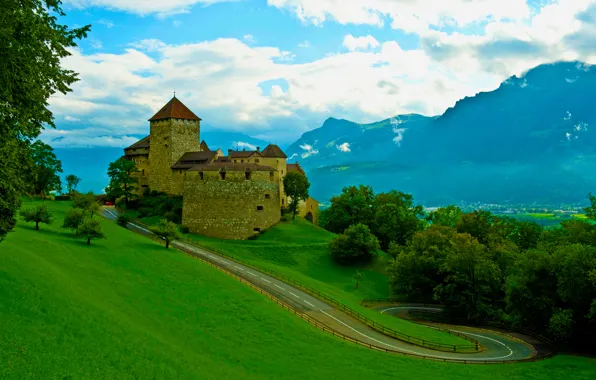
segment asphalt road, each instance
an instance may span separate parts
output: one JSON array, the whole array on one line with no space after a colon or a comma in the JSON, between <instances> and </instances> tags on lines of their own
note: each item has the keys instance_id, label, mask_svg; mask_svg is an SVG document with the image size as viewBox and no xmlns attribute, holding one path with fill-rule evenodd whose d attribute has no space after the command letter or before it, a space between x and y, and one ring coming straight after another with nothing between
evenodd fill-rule
<instances>
[{"instance_id":1,"label":"asphalt road","mask_svg":"<svg viewBox=\"0 0 596 380\"><path fill-rule=\"evenodd\" d=\"M532 346L512 337L489 330L484 330L458 326L456 331L466 334L480 342L484 350L478 353L454 353L438 351L409 344L380 333L325 302L299 289L265 274L226 258L200 248L181 242L176 241L171 243L171 247L183 249L209 262L241 277L313 318L337 331L363 342L387 349L404 353L438 359L461 361L507 361L523 359L533 356L535 352ZM116 220L118 213L112 208L103 208L103 216L111 220ZM145 228L129 222L128 228L145 235L153 234ZM404 307L382 307L379 312L395 315Z\"/></svg>"}]
</instances>

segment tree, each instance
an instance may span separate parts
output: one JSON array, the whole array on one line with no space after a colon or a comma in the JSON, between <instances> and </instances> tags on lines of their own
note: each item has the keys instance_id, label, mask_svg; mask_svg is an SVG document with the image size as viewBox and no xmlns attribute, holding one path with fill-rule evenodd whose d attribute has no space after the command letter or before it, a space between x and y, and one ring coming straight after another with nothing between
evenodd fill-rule
<instances>
[{"instance_id":1,"label":"tree","mask_svg":"<svg viewBox=\"0 0 596 380\"><path fill-rule=\"evenodd\" d=\"M588 198L590 202L590 206L589 206L583 209L588 219L595 221L596 221L596 196L592 195L592 193L588 193Z\"/></svg>"},{"instance_id":2,"label":"tree","mask_svg":"<svg viewBox=\"0 0 596 380\"><path fill-rule=\"evenodd\" d=\"M132 175L138 171L134 162L121 157L117 160L109 164L108 175L110 178L110 183L106 190L107 195L111 197L118 198L124 195L125 201L125 205L128 206L128 201L135 197L136 184L138 183L138 179Z\"/></svg>"},{"instance_id":3,"label":"tree","mask_svg":"<svg viewBox=\"0 0 596 380\"><path fill-rule=\"evenodd\" d=\"M61 162L57 158L53 151L52 147L38 140L31 145L32 168L29 172L29 177L33 193L44 195L52 191L61 191L61 181L58 173L62 173L62 167Z\"/></svg>"},{"instance_id":4,"label":"tree","mask_svg":"<svg viewBox=\"0 0 596 380\"><path fill-rule=\"evenodd\" d=\"M92 217L101 211L101 206L97 203L96 196L91 191L83 195L79 193L75 193L73 201L73 207L76 208L82 209L90 213L91 218Z\"/></svg>"},{"instance_id":5,"label":"tree","mask_svg":"<svg viewBox=\"0 0 596 380\"><path fill-rule=\"evenodd\" d=\"M35 229L39 231L39 223L50 224L52 223L52 215L45 205L39 205L32 208L22 210L21 215L25 222L35 222Z\"/></svg>"},{"instance_id":6,"label":"tree","mask_svg":"<svg viewBox=\"0 0 596 380\"><path fill-rule=\"evenodd\" d=\"M299 202L307 200L309 196L309 190L310 184L306 176L300 173L296 172L287 173L283 179L284 192L288 198L289 202L289 209L293 214L293 220L298 210Z\"/></svg>"},{"instance_id":7,"label":"tree","mask_svg":"<svg viewBox=\"0 0 596 380\"><path fill-rule=\"evenodd\" d=\"M158 226L150 228L153 233L161 239L165 241L166 245L166 248L169 248L169 244L173 241L180 238L180 234L178 228L176 224L165 219L162 219Z\"/></svg>"},{"instance_id":8,"label":"tree","mask_svg":"<svg viewBox=\"0 0 596 380\"><path fill-rule=\"evenodd\" d=\"M376 196L373 207L375 211L374 214L374 220L371 229L374 234L379 240L382 249L388 249L390 242L395 242L400 245L405 245L416 231L424 229L424 222L418 217L423 215L423 209L421 205L414 205L413 195L393 190L386 193L381 193Z\"/></svg>"},{"instance_id":9,"label":"tree","mask_svg":"<svg viewBox=\"0 0 596 380\"><path fill-rule=\"evenodd\" d=\"M82 179L73 174L71 174L66 176L67 186L67 190L69 195L72 195L73 193L76 189L81 180Z\"/></svg>"},{"instance_id":10,"label":"tree","mask_svg":"<svg viewBox=\"0 0 596 380\"><path fill-rule=\"evenodd\" d=\"M353 186L343 188L342 193L338 196L331 197L331 205L325 212L325 218L327 222L326 228L330 231L336 233L341 233L346 229L352 225L360 223L370 227L374 220L374 205L375 195L371 186L360 185L357 187Z\"/></svg>"},{"instance_id":11,"label":"tree","mask_svg":"<svg viewBox=\"0 0 596 380\"><path fill-rule=\"evenodd\" d=\"M58 0L34 0L24 1L8 0L2 2L0 17L0 49L2 55L0 62L0 163L0 242L14 226L16 214L20 205L20 196L27 188L26 178L28 157L26 153L29 145L28 140L36 138L45 126L54 127L52 112L48 108L48 99L58 92L65 94L70 91L69 86L77 80L76 73L61 67L62 59L70 55L67 48L76 46L75 40L85 37L91 27L87 26L73 30L59 23L56 15L63 16Z\"/></svg>"},{"instance_id":12,"label":"tree","mask_svg":"<svg viewBox=\"0 0 596 380\"><path fill-rule=\"evenodd\" d=\"M87 245L90 245L91 239L105 239L106 237L102 230L100 221L97 219L91 219L87 218L77 229L76 232L76 236L84 237L87 238Z\"/></svg>"},{"instance_id":13,"label":"tree","mask_svg":"<svg viewBox=\"0 0 596 380\"><path fill-rule=\"evenodd\" d=\"M84 210L77 208L73 208L68 210L65 216L62 228L69 229L76 231L85 220L86 216Z\"/></svg>"},{"instance_id":14,"label":"tree","mask_svg":"<svg viewBox=\"0 0 596 380\"><path fill-rule=\"evenodd\" d=\"M379 248L379 243L376 237L371 233L369 228L363 224L358 224L348 227L344 233L331 240L328 247L331 258L338 263L343 264L352 264L360 262L364 263L370 260L376 253Z\"/></svg>"},{"instance_id":15,"label":"tree","mask_svg":"<svg viewBox=\"0 0 596 380\"><path fill-rule=\"evenodd\" d=\"M462 210L458 207L453 205L448 206L439 208L437 210L433 211L427 215L426 220L430 222L434 225L440 225L450 227L455 227L461 218L463 214Z\"/></svg>"},{"instance_id":16,"label":"tree","mask_svg":"<svg viewBox=\"0 0 596 380\"><path fill-rule=\"evenodd\" d=\"M365 279L365 275L359 270L358 269L356 273L354 276L355 284L355 288L358 289L360 282L364 281Z\"/></svg>"},{"instance_id":17,"label":"tree","mask_svg":"<svg viewBox=\"0 0 596 380\"><path fill-rule=\"evenodd\" d=\"M476 210L474 212L463 214L460 219L456 224L456 230L460 233L467 233L478 240L482 244L486 244L493 220L493 216L492 213L486 211Z\"/></svg>"}]
</instances>

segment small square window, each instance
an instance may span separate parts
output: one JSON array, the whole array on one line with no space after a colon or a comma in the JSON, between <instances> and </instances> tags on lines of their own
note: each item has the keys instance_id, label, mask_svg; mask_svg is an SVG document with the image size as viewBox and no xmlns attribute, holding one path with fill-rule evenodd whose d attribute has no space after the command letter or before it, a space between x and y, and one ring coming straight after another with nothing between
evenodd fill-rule
<instances>
[{"instance_id":1,"label":"small square window","mask_svg":"<svg viewBox=\"0 0 596 380\"><path fill-rule=\"evenodd\" d=\"M263 211L264 209L264 207L262 206L257 206L257 211Z\"/></svg>"},{"instance_id":2,"label":"small square window","mask_svg":"<svg viewBox=\"0 0 596 380\"><path fill-rule=\"evenodd\" d=\"M255 232L259 232L262 230L260 228L256 227L252 230Z\"/></svg>"},{"instance_id":3,"label":"small square window","mask_svg":"<svg viewBox=\"0 0 596 380\"><path fill-rule=\"evenodd\" d=\"M260 162L259 159L255 159L255 163L259 163Z\"/></svg>"},{"instance_id":4,"label":"small square window","mask_svg":"<svg viewBox=\"0 0 596 380\"><path fill-rule=\"evenodd\" d=\"M269 194L265 194L265 199L271 199L271 195Z\"/></svg>"}]
</instances>

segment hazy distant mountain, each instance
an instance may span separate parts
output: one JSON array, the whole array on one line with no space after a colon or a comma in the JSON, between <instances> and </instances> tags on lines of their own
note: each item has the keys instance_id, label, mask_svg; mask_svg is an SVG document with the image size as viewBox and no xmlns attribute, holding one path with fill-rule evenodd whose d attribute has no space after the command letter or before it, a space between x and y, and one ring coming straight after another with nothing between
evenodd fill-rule
<instances>
[{"instance_id":1,"label":"hazy distant mountain","mask_svg":"<svg viewBox=\"0 0 596 380\"><path fill-rule=\"evenodd\" d=\"M379 192L395 188L413 193L417 199L428 204L438 204L466 202L541 202L548 203L582 201L589 191L596 191L596 88L596 68L573 62L544 65L534 68L521 77L510 77L496 90L460 100L440 117L429 118L417 115L400 116L373 124L361 125L344 120L329 119L319 128L304 134L289 150L289 156L293 155L310 174L313 195L323 201L340 191L343 186L361 183L370 184Z\"/></svg>"}]
</instances>

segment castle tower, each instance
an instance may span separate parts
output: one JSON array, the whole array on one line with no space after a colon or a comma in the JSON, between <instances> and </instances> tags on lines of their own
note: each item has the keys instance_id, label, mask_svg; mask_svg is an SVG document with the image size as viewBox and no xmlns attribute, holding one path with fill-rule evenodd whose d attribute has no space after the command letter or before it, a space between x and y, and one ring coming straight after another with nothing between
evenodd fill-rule
<instances>
[{"instance_id":1,"label":"castle tower","mask_svg":"<svg viewBox=\"0 0 596 380\"><path fill-rule=\"evenodd\" d=\"M151 145L149 153L149 163L150 169L149 186L150 190L171 193L172 175L172 165L176 163L184 153L201 151L200 138L200 118L196 115L174 96L167 104L150 119L150 137Z\"/></svg>"}]
</instances>

